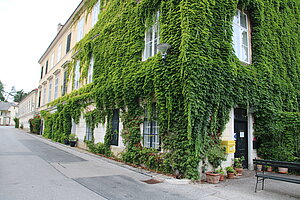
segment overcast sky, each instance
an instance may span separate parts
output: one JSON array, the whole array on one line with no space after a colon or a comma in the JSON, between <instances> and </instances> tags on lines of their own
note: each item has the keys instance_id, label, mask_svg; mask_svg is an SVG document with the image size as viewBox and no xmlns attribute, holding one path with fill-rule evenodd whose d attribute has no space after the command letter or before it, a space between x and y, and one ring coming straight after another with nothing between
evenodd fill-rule
<instances>
[{"instance_id":1,"label":"overcast sky","mask_svg":"<svg viewBox=\"0 0 300 200\"><path fill-rule=\"evenodd\" d=\"M15 86L17 91L22 89L26 92L29 92L33 89L37 88L40 75L40 68L38 61L56 35L57 31L57 25L60 23L64 24L82 0L0 0L0 74L0 79L5 86L5 91L10 91L11 87Z\"/></svg>"}]
</instances>

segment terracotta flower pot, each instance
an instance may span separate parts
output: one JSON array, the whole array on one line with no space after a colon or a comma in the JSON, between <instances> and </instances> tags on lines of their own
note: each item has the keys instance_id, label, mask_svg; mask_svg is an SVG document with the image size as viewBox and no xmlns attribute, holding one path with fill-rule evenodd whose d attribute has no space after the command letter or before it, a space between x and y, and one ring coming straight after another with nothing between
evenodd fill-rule
<instances>
[{"instance_id":1,"label":"terracotta flower pot","mask_svg":"<svg viewBox=\"0 0 300 200\"><path fill-rule=\"evenodd\" d=\"M225 179L225 175L224 174L220 174L220 178L219 181L224 181Z\"/></svg>"},{"instance_id":2,"label":"terracotta flower pot","mask_svg":"<svg viewBox=\"0 0 300 200\"><path fill-rule=\"evenodd\" d=\"M272 167L267 167L267 172L272 172Z\"/></svg>"},{"instance_id":3,"label":"terracotta flower pot","mask_svg":"<svg viewBox=\"0 0 300 200\"><path fill-rule=\"evenodd\" d=\"M211 172L207 172L206 175L206 181L209 183L215 184L219 183L220 178L220 174L215 173Z\"/></svg>"},{"instance_id":4,"label":"terracotta flower pot","mask_svg":"<svg viewBox=\"0 0 300 200\"><path fill-rule=\"evenodd\" d=\"M229 179L233 179L235 175L234 173L227 173L227 178Z\"/></svg>"},{"instance_id":5,"label":"terracotta flower pot","mask_svg":"<svg viewBox=\"0 0 300 200\"><path fill-rule=\"evenodd\" d=\"M262 165L257 165L256 168L257 166L257 171L260 172L262 171Z\"/></svg>"},{"instance_id":6,"label":"terracotta flower pot","mask_svg":"<svg viewBox=\"0 0 300 200\"><path fill-rule=\"evenodd\" d=\"M240 175L241 177L243 170L243 168L235 168L235 169L239 176Z\"/></svg>"},{"instance_id":7,"label":"terracotta flower pot","mask_svg":"<svg viewBox=\"0 0 300 200\"><path fill-rule=\"evenodd\" d=\"M288 172L288 168L280 167L278 167L278 172L283 174L287 174Z\"/></svg>"}]
</instances>

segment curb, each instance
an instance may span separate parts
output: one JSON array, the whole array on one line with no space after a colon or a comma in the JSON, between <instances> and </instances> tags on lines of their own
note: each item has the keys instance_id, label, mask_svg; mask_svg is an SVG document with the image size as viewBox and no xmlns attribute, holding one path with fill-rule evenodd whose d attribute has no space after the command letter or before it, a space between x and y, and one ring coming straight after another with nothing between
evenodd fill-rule
<instances>
[{"instance_id":1,"label":"curb","mask_svg":"<svg viewBox=\"0 0 300 200\"><path fill-rule=\"evenodd\" d=\"M71 147L58 142L55 142L40 135L36 135L28 132L22 131L26 133L32 137L37 139L47 144L57 148L64 151L68 149L69 150L71 150L91 156L95 158L103 160L109 163L114 164L127 169L143 175L149 176L151 178L164 182L172 184L190 184L190 180L186 179L176 179L172 177L162 174L145 170L147 169L138 168L128 165L125 163L114 160L89 152L86 150L76 147Z\"/></svg>"}]
</instances>

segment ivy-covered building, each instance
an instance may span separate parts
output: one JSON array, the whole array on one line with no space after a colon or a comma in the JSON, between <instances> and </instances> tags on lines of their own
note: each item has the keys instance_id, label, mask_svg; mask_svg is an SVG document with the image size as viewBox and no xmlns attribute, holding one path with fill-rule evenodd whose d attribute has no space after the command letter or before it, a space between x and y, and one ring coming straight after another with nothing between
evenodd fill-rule
<instances>
[{"instance_id":1,"label":"ivy-covered building","mask_svg":"<svg viewBox=\"0 0 300 200\"><path fill-rule=\"evenodd\" d=\"M294 0L145 0L88 0L82 2L59 32L40 60L42 70L39 91L39 109L44 119L44 136L62 142L71 132L78 136L78 145L99 153L111 156L112 154L127 162L144 165L150 168L188 178L198 179L200 174L211 164L217 166L223 161L222 166L226 167L232 163L232 158L245 156L244 167L252 169L252 160L257 154L263 158L279 160L300 161L300 37L299 3ZM170 47L166 52L158 51L163 47ZM226 155L222 150L226 146Z\"/></svg>"}]
</instances>

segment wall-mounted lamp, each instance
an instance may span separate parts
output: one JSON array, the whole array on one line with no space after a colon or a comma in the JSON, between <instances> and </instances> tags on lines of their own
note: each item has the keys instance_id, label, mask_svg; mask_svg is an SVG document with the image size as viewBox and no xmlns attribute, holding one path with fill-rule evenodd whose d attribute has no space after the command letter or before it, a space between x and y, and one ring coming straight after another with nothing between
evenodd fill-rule
<instances>
[{"instance_id":1,"label":"wall-mounted lamp","mask_svg":"<svg viewBox=\"0 0 300 200\"><path fill-rule=\"evenodd\" d=\"M171 47L171 45L166 43L161 43L157 45L157 49L158 49L160 53L161 51L162 56L162 60L165 61L168 51Z\"/></svg>"}]
</instances>

